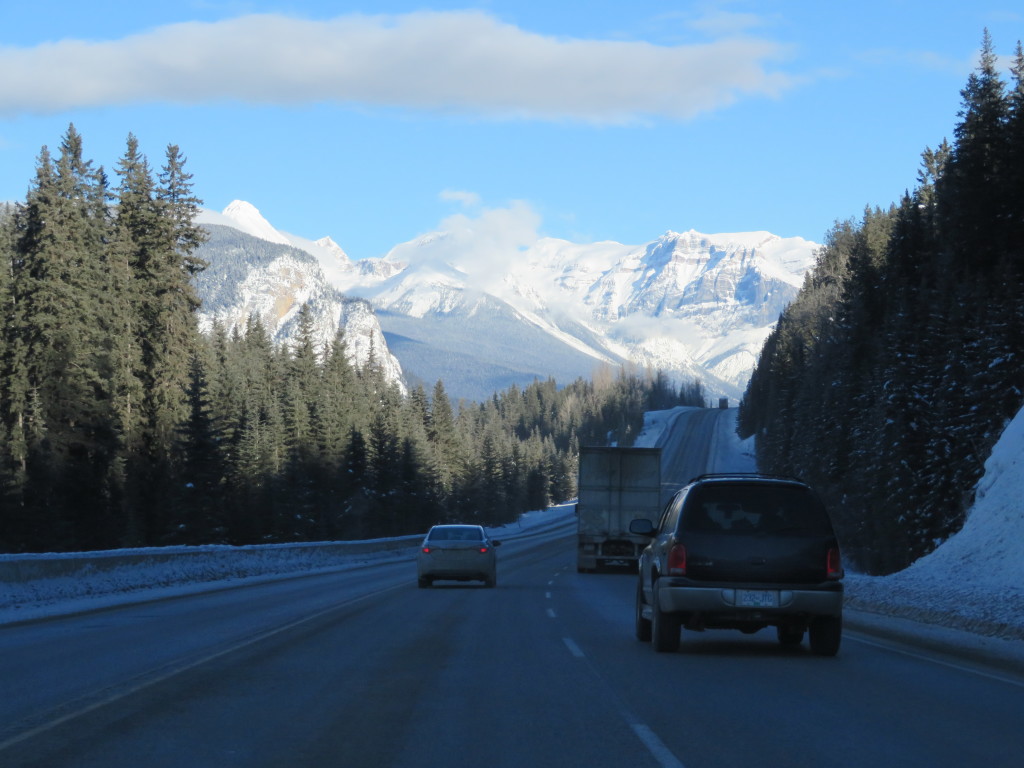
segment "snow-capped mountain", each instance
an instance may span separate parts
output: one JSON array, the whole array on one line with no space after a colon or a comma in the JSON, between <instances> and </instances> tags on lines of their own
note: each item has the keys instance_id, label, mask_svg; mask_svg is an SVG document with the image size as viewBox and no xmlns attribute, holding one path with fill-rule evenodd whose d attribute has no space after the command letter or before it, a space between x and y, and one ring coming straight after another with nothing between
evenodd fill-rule
<instances>
[{"instance_id":1,"label":"snow-capped mountain","mask_svg":"<svg viewBox=\"0 0 1024 768\"><path fill-rule=\"evenodd\" d=\"M600 365L631 363L664 371L679 381L702 380L709 396L741 396L764 340L782 309L794 298L814 260L817 244L798 238L781 238L766 232L712 235L669 232L649 244L634 246L611 242L584 244L544 237L508 246L476 242L468 232L435 232L398 245L382 258L353 261L329 238L313 242L274 229L251 204L235 201L221 215L205 211L198 222L211 227L224 226L264 242L257 248L250 244L252 275L236 275L250 286L219 306L240 319L261 297L265 305L296 279L296 251L313 258L302 263L318 272L302 278L348 297L365 299L373 306L391 353L400 360L407 379L430 386L440 378L450 395L479 401L509 386L551 377L560 383L591 376ZM291 262L280 261L273 277L257 254L276 247L290 254ZM215 264L225 244L214 237L200 255ZM273 325L265 306L260 314L280 334L288 335L287 312ZM247 258L236 250L233 262Z\"/></svg>"},{"instance_id":2,"label":"snow-capped mountain","mask_svg":"<svg viewBox=\"0 0 1024 768\"><path fill-rule=\"evenodd\" d=\"M321 350L334 340L339 328L343 329L348 357L359 367L364 366L372 354L383 369L386 378L404 388L404 378L399 361L390 351L375 313L367 300L345 296L330 284L320 258L332 260L342 269L355 269L342 250L328 239L295 244L280 235L249 205L236 203L221 215L203 212L197 220L211 235L198 254L210 264L197 278L197 289L202 302L199 326L206 331L217 321L230 333L236 328L244 330L251 316L258 317L276 341L289 340L296 331L299 308L307 303L313 313L315 338Z\"/></svg>"}]
</instances>

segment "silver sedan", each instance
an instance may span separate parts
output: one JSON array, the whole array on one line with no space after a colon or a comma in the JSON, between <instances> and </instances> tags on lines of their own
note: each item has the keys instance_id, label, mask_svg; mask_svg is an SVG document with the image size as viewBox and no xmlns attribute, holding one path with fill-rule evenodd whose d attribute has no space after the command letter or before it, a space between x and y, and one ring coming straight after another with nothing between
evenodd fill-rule
<instances>
[{"instance_id":1,"label":"silver sedan","mask_svg":"<svg viewBox=\"0 0 1024 768\"><path fill-rule=\"evenodd\" d=\"M483 527L478 525L448 524L433 526L425 537L418 555L418 584L420 588L430 587L435 580L483 581L486 587L494 587L496 583L496 558L494 549L500 542L489 538Z\"/></svg>"}]
</instances>

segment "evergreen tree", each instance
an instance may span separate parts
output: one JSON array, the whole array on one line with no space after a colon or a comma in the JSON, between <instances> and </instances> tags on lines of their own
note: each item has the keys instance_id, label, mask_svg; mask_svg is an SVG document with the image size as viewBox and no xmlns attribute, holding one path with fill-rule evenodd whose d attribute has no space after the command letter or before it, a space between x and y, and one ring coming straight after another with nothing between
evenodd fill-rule
<instances>
[{"instance_id":1,"label":"evergreen tree","mask_svg":"<svg viewBox=\"0 0 1024 768\"><path fill-rule=\"evenodd\" d=\"M208 347L198 347L192 359L189 392L189 418L184 426L181 442L183 454L183 468L177 495L176 524L172 538L184 544L227 543L228 521L224 513L225 471L222 441L212 407L209 377Z\"/></svg>"},{"instance_id":2,"label":"evergreen tree","mask_svg":"<svg viewBox=\"0 0 1024 768\"><path fill-rule=\"evenodd\" d=\"M105 177L83 158L81 138L71 125L63 139L59 159L53 163L45 146L41 154L35 183L17 216L15 250L11 273L13 312L9 319L6 373L8 425L14 471L15 505L21 520L19 537L33 542L46 535L59 549L81 539L94 540L108 533L100 504L106 457L104 439L106 404L101 396L104 341L99 320L101 295L104 287L102 249L107 230Z\"/></svg>"},{"instance_id":3,"label":"evergreen tree","mask_svg":"<svg viewBox=\"0 0 1024 768\"><path fill-rule=\"evenodd\" d=\"M108 272L102 321L107 335L105 380L107 398L110 405L110 424L111 458L108 476L108 490L112 512L119 521L118 539L123 546L140 546L147 540L143 487L146 475L143 455L143 405L145 398L143 375L140 307L142 303L135 277L133 240L123 221L116 221L107 251Z\"/></svg>"},{"instance_id":4,"label":"evergreen tree","mask_svg":"<svg viewBox=\"0 0 1024 768\"><path fill-rule=\"evenodd\" d=\"M6 550L107 547L121 545L223 542L246 543L419 532L440 520L473 519L496 524L574 492L575 457L581 434L632 440L645 408L684 397L662 373L625 373L599 387L580 379L561 390L552 378L496 393L482 404L461 404L456 414L440 380L429 399L421 386L404 393L387 375L375 348L362 368L352 367L341 329L322 354L316 347L311 308L300 307L294 344L276 345L257 316L230 331L215 321L207 334L198 334L193 276L205 265L194 254L205 235L193 222L198 206L179 148L171 145L157 184L133 134L116 166L116 189L83 157L81 138L71 125L55 161L44 146L27 200L13 210L0 206L0 303L5 321L0 340L0 473L4 506L0 515L0 548Z\"/></svg>"},{"instance_id":5,"label":"evergreen tree","mask_svg":"<svg viewBox=\"0 0 1024 768\"><path fill-rule=\"evenodd\" d=\"M1012 71L1013 78L1008 98L1007 154L1003 165L1005 181L1002 186L1007 197L1005 201L1007 214L1006 226L1007 260L1010 280L1019 283L1024 275L1024 48L1018 40Z\"/></svg>"},{"instance_id":6,"label":"evergreen tree","mask_svg":"<svg viewBox=\"0 0 1024 768\"><path fill-rule=\"evenodd\" d=\"M1008 111L1004 83L997 70L997 60L990 34L986 28L983 38L979 64L961 92L963 102L955 132L954 150L941 179L942 188L940 195L942 223L950 243L953 271L966 276L976 270L989 268L999 260L1007 246L1004 223L1009 217L1007 206L1015 190L1009 190L1001 172L1004 161L1009 155L1006 126Z\"/></svg>"}]
</instances>

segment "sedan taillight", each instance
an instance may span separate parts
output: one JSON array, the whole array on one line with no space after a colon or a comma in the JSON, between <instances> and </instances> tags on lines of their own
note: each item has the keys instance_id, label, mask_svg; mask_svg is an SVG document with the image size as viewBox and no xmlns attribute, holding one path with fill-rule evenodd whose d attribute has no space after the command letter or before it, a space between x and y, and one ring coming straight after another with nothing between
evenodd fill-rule
<instances>
[{"instance_id":1,"label":"sedan taillight","mask_svg":"<svg viewBox=\"0 0 1024 768\"><path fill-rule=\"evenodd\" d=\"M487 546L483 546L479 548L479 552L482 553L486 553L490 550Z\"/></svg>"},{"instance_id":2,"label":"sedan taillight","mask_svg":"<svg viewBox=\"0 0 1024 768\"><path fill-rule=\"evenodd\" d=\"M675 542L670 549L668 554L667 567L668 575L686 575L686 551L685 546L681 543Z\"/></svg>"}]
</instances>

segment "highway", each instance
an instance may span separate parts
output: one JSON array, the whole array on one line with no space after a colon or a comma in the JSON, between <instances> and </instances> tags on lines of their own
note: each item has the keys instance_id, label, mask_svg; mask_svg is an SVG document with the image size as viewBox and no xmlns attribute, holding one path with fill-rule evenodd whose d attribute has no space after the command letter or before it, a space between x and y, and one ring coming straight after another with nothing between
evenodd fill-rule
<instances>
[{"instance_id":1,"label":"highway","mask_svg":"<svg viewBox=\"0 0 1024 768\"><path fill-rule=\"evenodd\" d=\"M814 658L807 648L783 649L768 630L748 637L736 632L685 633L679 653L659 654L633 638L634 578L629 574L576 574L572 516L547 534L508 540L499 548L498 588L452 583L418 590L414 561L379 564L352 571L313 575L0 628L0 766L90 767L315 766L420 768L535 767L723 768L737 766L1018 766L1024 753L1024 679L996 669L957 664L919 649L847 631L838 658Z\"/></svg>"},{"instance_id":2,"label":"highway","mask_svg":"<svg viewBox=\"0 0 1024 768\"><path fill-rule=\"evenodd\" d=\"M682 409L674 418L671 428L664 430L656 443L662 450L662 502L667 503L671 496L690 479L702 473L715 472L755 472L756 467L752 458L738 455L728 450L727 435L735 426L735 409Z\"/></svg>"}]
</instances>

